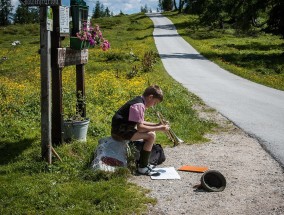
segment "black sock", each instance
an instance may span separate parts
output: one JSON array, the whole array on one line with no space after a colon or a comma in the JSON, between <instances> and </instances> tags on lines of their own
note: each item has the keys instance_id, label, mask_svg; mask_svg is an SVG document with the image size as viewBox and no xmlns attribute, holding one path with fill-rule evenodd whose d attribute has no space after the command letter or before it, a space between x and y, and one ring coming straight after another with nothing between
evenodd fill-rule
<instances>
[{"instance_id":1,"label":"black sock","mask_svg":"<svg viewBox=\"0 0 284 215\"><path fill-rule=\"evenodd\" d=\"M152 152L148 151L145 151L143 148L140 153L139 166L141 168L146 167L148 165L150 154Z\"/></svg>"}]
</instances>

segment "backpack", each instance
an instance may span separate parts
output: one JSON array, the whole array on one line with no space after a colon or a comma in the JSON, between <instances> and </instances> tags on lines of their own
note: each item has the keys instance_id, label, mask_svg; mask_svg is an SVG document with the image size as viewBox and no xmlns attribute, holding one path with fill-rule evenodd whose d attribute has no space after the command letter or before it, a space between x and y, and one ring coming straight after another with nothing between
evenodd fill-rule
<instances>
[{"instance_id":1,"label":"backpack","mask_svg":"<svg viewBox=\"0 0 284 215\"><path fill-rule=\"evenodd\" d=\"M150 156L149 161L150 164L154 165L158 165L164 162L166 159L163 148L162 147L160 144L153 144L153 145ZM144 144L144 142L140 141L131 141L129 144L130 148L133 148L134 154L135 159L138 164L139 161L141 149L142 151Z\"/></svg>"}]
</instances>

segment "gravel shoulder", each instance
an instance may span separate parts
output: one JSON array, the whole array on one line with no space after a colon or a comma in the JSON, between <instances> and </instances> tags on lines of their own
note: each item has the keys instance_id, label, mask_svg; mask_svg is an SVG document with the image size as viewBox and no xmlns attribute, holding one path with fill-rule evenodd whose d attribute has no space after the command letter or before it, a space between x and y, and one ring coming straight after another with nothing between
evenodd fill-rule
<instances>
[{"instance_id":1,"label":"gravel shoulder","mask_svg":"<svg viewBox=\"0 0 284 215\"><path fill-rule=\"evenodd\" d=\"M260 143L255 139L249 136L220 114L205 107L196 107L199 113L201 118L213 120L219 125L218 131L205 135L209 140L207 143L190 145L184 144L174 147L165 147L166 161L158 167L174 167L177 169L184 165L206 166L213 170L218 170L226 177L227 185L224 191L220 192L208 192L201 190L197 190L194 186L200 184L200 179L203 173L197 173L178 171L182 180L153 180L147 176L133 176L128 180L152 191L148 195L157 199L157 204L153 206L148 206L148 214L164 214L168 215L187 214L197 215L204 214L220 215L221 214L261 214L265 215L272 214L284 214L284 172L282 167L262 148Z\"/></svg>"}]
</instances>

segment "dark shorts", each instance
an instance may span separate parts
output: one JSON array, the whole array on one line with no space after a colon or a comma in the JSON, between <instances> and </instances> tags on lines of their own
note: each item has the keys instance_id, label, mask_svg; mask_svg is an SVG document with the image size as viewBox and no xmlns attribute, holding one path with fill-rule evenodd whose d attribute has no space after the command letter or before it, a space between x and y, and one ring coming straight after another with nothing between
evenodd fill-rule
<instances>
[{"instance_id":1,"label":"dark shorts","mask_svg":"<svg viewBox=\"0 0 284 215\"><path fill-rule=\"evenodd\" d=\"M111 134L112 138L119 141L126 140L130 140L137 131L133 126L134 125L121 124L117 126L112 126Z\"/></svg>"}]
</instances>

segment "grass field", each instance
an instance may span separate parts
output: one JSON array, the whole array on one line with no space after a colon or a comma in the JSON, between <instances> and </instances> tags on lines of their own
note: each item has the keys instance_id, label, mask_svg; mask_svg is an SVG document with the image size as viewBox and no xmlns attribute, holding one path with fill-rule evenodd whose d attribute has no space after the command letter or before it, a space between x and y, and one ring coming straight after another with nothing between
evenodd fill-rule
<instances>
[{"instance_id":1,"label":"grass field","mask_svg":"<svg viewBox=\"0 0 284 215\"><path fill-rule=\"evenodd\" d=\"M198 118L196 112L192 109L192 105L200 103L199 99L190 93L174 81L165 71L157 54L152 36L153 26L152 22L143 14L115 17L95 20L102 30L104 36L111 42L111 50L104 52L97 48L89 49L89 62L85 65L86 77L86 92L87 114L91 121L86 144L74 141L70 144L63 144L55 148L64 162L60 162L54 157L52 166L41 159L40 123L40 57L38 53L39 45L39 25L26 25L22 26L14 25L0 28L0 54L1 58L0 69L0 131L0 214L140 214L146 210L147 203L154 204L155 200L145 196L145 190L127 182L127 178L130 173L127 169L122 169L114 174L91 171L89 167L93 157L93 152L99 139L110 135L110 122L115 110L133 96L140 95L148 84L157 84L161 86L165 94L165 101L157 107L170 122L177 135L188 143L199 143L205 141L203 135L215 126L213 122L204 121ZM63 69L63 102L64 116L74 112L76 102L75 95L75 66L70 66ZM164 145L173 145L164 134L159 134L156 141ZM158 121L157 115L150 109L146 120L153 121ZM15 46L10 46L14 40L19 40L22 44ZM62 43L62 47L70 45L67 37Z\"/></svg>"},{"instance_id":2,"label":"grass field","mask_svg":"<svg viewBox=\"0 0 284 215\"><path fill-rule=\"evenodd\" d=\"M145 195L146 190L127 182L130 172L126 169L120 169L113 174L100 172L93 172L89 167L93 157L93 152L99 139L110 135L110 126L111 118L115 110L126 101L134 96L141 94L146 86L150 84L157 84L161 86L165 94L165 100L157 107L171 123L171 127L179 137L190 144L201 143L205 141L204 134L213 131L216 126L213 122L200 119L192 107L202 103L199 99L173 80L165 71L157 54L152 36L153 26L151 20L141 13L127 16L119 16L101 19L97 19L93 24L99 24L105 37L111 42L111 49L105 52L96 48L89 50L89 62L85 65L86 75L86 92L87 114L91 121L86 144L74 141L69 144L63 144L55 148L64 162L59 162L54 156L52 165L48 165L41 157L40 122L40 57L38 53L39 45L39 25L14 25L0 28L0 136L0 214L141 214L146 211L147 204L155 204L155 199L150 198ZM193 45L208 57L210 52L217 62L221 55L212 51L227 47L231 50L243 48L254 56L263 56L266 50L273 61L280 69L279 74L271 71L269 75L259 75L259 78L274 77L283 81L283 62L279 56L279 48L283 47L283 41L278 39L273 43L275 37L267 36L271 49L267 50L268 45L257 45L261 42L251 43L255 45L246 46L237 38L232 35L225 40L219 35L218 39L213 39L214 33L209 40L199 37L193 38L187 37ZM63 107L65 116L75 111L75 66L70 66L63 69ZM170 14L183 36L188 34L187 17ZM249 70L240 66L243 62L243 58L227 58L225 65L237 65L238 70ZM158 134L157 142L165 146L173 145L164 134ZM159 121L154 112L150 109L147 113L147 121ZM260 71L266 71L265 64L256 63ZM14 40L19 40L22 44L15 46L10 46ZM62 47L70 45L67 37L62 43ZM273 56L282 62L277 64Z\"/></svg>"}]
</instances>

